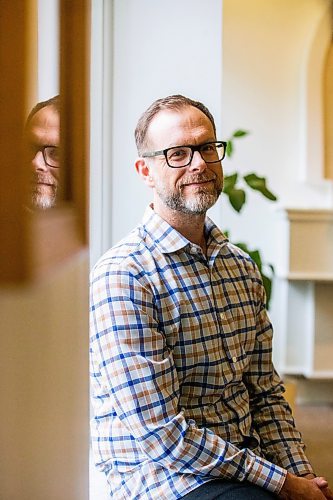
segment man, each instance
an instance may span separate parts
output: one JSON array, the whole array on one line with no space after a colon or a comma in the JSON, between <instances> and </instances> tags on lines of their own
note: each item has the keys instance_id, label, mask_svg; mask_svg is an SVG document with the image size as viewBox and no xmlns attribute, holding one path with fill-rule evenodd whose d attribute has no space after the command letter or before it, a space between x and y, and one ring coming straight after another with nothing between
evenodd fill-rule
<instances>
[{"instance_id":1,"label":"man","mask_svg":"<svg viewBox=\"0 0 333 500\"><path fill-rule=\"evenodd\" d=\"M26 123L26 139L32 171L32 181L31 204L32 208L47 209L55 206L57 197L57 192L59 180L59 153L60 131L60 114L59 95L48 100L39 103L31 110Z\"/></svg>"},{"instance_id":2,"label":"man","mask_svg":"<svg viewBox=\"0 0 333 500\"><path fill-rule=\"evenodd\" d=\"M92 422L92 439L97 465L106 473L113 499L264 499L273 498L318 500L332 497L324 478L316 478L305 455L301 436L295 428L289 407L283 397L283 387L271 361L272 328L266 313L264 291L259 273L249 257L231 244L205 213L217 200L223 188L222 165L226 143L217 140L214 119L203 104L181 96L171 96L154 102L140 118L135 133L139 156L135 167L142 179L153 192L153 204L147 209L142 224L100 259L92 273L91 296L91 345L92 391L95 416Z\"/></svg>"}]
</instances>

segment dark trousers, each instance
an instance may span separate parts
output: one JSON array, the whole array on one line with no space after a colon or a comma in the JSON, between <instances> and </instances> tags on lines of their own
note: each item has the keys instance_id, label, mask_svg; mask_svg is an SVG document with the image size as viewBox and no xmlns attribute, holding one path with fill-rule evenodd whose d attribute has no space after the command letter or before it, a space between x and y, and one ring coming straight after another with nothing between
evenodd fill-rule
<instances>
[{"instance_id":1,"label":"dark trousers","mask_svg":"<svg viewBox=\"0 0 333 500\"><path fill-rule=\"evenodd\" d=\"M235 482L220 480L213 480L200 486L183 497L181 498L184 500L256 500L270 500L278 498L274 494L264 489L247 482Z\"/></svg>"}]
</instances>

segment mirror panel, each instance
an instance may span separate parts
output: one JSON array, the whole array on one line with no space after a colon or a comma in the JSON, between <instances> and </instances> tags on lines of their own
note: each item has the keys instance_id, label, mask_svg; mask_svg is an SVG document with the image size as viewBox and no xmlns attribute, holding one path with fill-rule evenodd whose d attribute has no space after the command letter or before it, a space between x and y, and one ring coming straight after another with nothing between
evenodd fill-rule
<instances>
[{"instance_id":1,"label":"mirror panel","mask_svg":"<svg viewBox=\"0 0 333 500\"><path fill-rule=\"evenodd\" d=\"M0 132L3 168L3 178L0 187L0 235L2 242L0 253L0 282L10 284L36 280L50 273L60 264L87 244L87 176L89 154L88 145L89 20L89 2L85 0L52 0L53 10L44 11L46 2L31 0L13 2L8 0L2 4L2 14L0 18L0 63L6 77L1 79L0 88L1 116ZM40 174L42 182L36 184L45 185L37 189L31 172L43 171L42 164L50 167L57 182L56 201L51 209L37 208L31 203L33 190L51 194L52 188L44 174ZM47 68L40 67L47 57L38 47L43 31L52 32L55 49ZM49 106L50 115L44 116L47 108L39 109L26 121L30 111L39 101L56 95L59 88L61 97L56 105ZM37 132L43 133L46 126L52 134L39 140Z\"/></svg>"}]
</instances>

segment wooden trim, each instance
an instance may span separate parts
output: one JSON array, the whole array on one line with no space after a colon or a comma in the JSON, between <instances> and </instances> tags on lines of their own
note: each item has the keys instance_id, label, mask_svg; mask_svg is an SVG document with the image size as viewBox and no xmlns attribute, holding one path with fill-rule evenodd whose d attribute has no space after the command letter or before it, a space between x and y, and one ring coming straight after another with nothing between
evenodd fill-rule
<instances>
[{"instance_id":1,"label":"wooden trim","mask_svg":"<svg viewBox=\"0 0 333 500\"><path fill-rule=\"evenodd\" d=\"M26 69L26 36L28 29L28 16L27 5L24 0L11 1L7 0L1 3L0 28L0 64L2 75L0 79L0 140L1 162L0 203L0 280L4 282L21 280L25 274L25 250L26 246L23 202L24 196L25 175L24 175L22 134L24 126L25 116L26 91L28 87Z\"/></svg>"},{"instance_id":2,"label":"wooden trim","mask_svg":"<svg viewBox=\"0 0 333 500\"><path fill-rule=\"evenodd\" d=\"M29 76L31 61L31 49L34 45L32 38L31 28L34 24L29 17L35 10L32 6L33 0L5 0L1 5L0 28L0 64L4 77L0 79L0 135L2 170L2 181L0 185L0 283L17 283L39 279L50 273L53 269L86 246L88 239L88 223L87 211L89 147L89 48L90 0L60 0L60 48L61 140L63 155L62 203L54 209L32 212L24 207L29 180L24 155L22 138L27 109L26 103L30 103L34 85L31 79L36 83L36 75Z\"/></svg>"},{"instance_id":3,"label":"wooden trim","mask_svg":"<svg viewBox=\"0 0 333 500\"><path fill-rule=\"evenodd\" d=\"M61 40L60 91L62 101L61 140L65 146L63 161L68 167L65 171L66 175L65 184L67 188L64 192L64 199L74 203L77 213L78 221L83 241L87 243L88 231L87 208L89 149L89 76L90 62L89 58L90 52L90 0L61 0L60 5L61 26L60 35Z\"/></svg>"}]
</instances>

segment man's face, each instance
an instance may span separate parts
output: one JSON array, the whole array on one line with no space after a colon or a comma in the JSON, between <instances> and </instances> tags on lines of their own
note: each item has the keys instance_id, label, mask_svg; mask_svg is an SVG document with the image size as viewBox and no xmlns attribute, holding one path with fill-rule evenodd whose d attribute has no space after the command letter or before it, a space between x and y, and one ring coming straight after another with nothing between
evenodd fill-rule
<instances>
[{"instance_id":1,"label":"man's face","mask_svg":"<svg viewBox=\"0 0 333 500\"><path fill-rule=\"evenodd\" d=\"M42 148L46 146L55 146L59 147L60 135L60 122L59 113L55 110L53 106L46 106L33 115L27 126L27 140L30 153L32 172L32 207L46 209L54 206L56 202L56 197L59 178L59 168L47 165L43 157Z\"/></svg>"},{"instance_id":2,"label":"man's face","mask_svg":"<svg viewBox=\"0 0 333 500\"><path fill-rule=\"evenodd\" d=\"M214 205L222 191L223 185L223 175L221 162L206 164L199 152L195 151L190 165L180 168L170 168L167 164L164 156L155 157L148 162L150 167L149 171L154 183L155 194L154 199L154 206L159 205L164 212L170 210L189 215L203 215L210 207ZM155 151L182 145L199 145L216 140L213 125L205 114L195 107L188 106L178 111L164 110L159 112L152 121L148 129L149 151Z\"/></svg>"}]
</instances>

